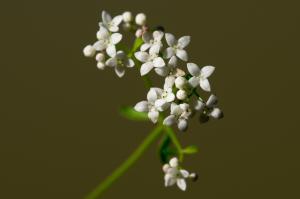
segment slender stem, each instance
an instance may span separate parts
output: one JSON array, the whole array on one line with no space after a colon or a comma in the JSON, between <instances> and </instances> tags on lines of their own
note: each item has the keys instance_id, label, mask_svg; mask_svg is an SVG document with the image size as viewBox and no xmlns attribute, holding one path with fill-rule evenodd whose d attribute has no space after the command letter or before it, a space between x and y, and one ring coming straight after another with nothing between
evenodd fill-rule
<instances>
[{"instance_id":1,"label":"slender stem","mask_svg":"<svg viewBox=\"0 0 300 199\"><path fill-rule=\"evenodd\" d=\"M183 159L183 149L176 135L172 129L173 128L167 127L169 126L164 126L164 129L172 141L178 152L179 158L179 159L182 163Z\"/></svg>"},{"instance_id":2,"label":"slender stem","mask_svg":"<svg viewBox=\"0 0 300 199\"><path fill-rule=\"evenodd\" d=\"M109 188L112 183L113 183L127 171L142 155L145 151L158 137L162 131L163 127L163 125L162 124L158 124L158 126L152 130L149 134L138 147L128 158L128 159L121 164L117 169L100 184L95 188L95 190L90 193L85 199L95 199L101 196L102 193Z\"/></svg>"}]
</instances>

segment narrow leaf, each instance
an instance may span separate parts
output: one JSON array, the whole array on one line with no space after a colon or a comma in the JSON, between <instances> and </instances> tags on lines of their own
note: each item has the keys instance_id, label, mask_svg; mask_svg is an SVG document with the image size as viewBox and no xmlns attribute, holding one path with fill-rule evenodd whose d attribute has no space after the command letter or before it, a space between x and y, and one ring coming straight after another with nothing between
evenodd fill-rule
<instances>
[{"instance_id":1,"label":"narrow leaf","mask_svg":"<svg viewBox=\"0 0 300 199\"><path fill-rule=\"evenodd\" d=\"M128 106L122 106L120 110L120 114L124 117L130 120L137 121L149 121L147 114L148 113L139 112L135 111L132 107Z\"/></svg>"},{"instance_id":2,"label":"narrow leaf","mask_svg":"<svg viewBox=\"0 0 300 199\"><path fill-rule=\"evenodd\" d=\"M198 152L198 147L194 145L190 145L192 146L189 146L183 149L183 153L188 154L193 154Z\"/></svg>"}]
</instances>

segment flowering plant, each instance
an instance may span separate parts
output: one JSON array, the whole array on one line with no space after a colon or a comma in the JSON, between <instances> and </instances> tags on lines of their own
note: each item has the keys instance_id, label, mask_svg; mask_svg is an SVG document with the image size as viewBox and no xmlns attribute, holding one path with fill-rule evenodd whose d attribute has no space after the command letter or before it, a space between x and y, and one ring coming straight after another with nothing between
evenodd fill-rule
<instances>
[{"instance_id":1,"label":"flowering plant","mask_svg":"<svg viewBox=\"0 0 300 199\"><path fill-rule=\"evenodd\" d=\"M164 183L166 187L176 184L181 190L185 191L187 187L186 179L197 180L197 174L189 172L179 165L183 162L184 155L193 154L197 152L197 146L192 146L182 147L172 128L175 124L180 131L187 131L189 120L198 113L200 122L207 122L210 118L219 119L223 117L223 113L217 106L217 97L213 94L205 101L200 95L200 89L204 92L211 92L211 87L208 79L213 73L216 67L210 66L205 66L201 68L195 63L188 62L189 58L186 49L191 40L191 36L183 36L178 39L171 33L166 33L163 27L152 29L146 24L146 15L142 13L136 15L135 20L131 12L125 12L121 15L116 16L112 18L108 12L102 11L102 22L99 23L99 29L96 35L98 40L94 43L86 46L82 51L86 57L95 57L99 69L111 68L115 70L116 75L121 78L125 75L125 71L134 68L138 69L142 78L145 82L146 87L149 89L145 100L140 101L133 107L122 107L121 114L127 118L132 120L139 121L149 120L156 125L142 143L126 161L109 176L92 192L87 197L87 199L93 199L98 197L140 157L153 141L162 136L159 151L160 157L163 165L164 179ZM130 50L120 44L124 35L120 33L121 28L126 32L134 32L136 38L134 44ZM152 71L164 78L164 85L160 87L154 87L148 76Z\"/></svg>"}]
</instances>

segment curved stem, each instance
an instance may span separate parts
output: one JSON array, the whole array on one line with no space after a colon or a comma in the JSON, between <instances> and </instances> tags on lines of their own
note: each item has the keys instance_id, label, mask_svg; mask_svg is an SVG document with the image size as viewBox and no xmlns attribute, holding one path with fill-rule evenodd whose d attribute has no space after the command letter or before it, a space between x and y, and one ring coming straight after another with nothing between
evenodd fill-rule
<instances>
[{"instance_id":1,"label":"curved stem","mask_svg":"<svg viewBox=\"0 0 300 199\"><path fill-rule=\"evenodd\" d=\"M143 141L130 156L109 176L92 191L85 199L95 199L100 197L104 191L108 189L112 183L113 183L127 171L142 155L145 151L158 137L162 131L163 127L163 125L162 124L158 124L158 126L151 131L148 135Z\"/></svg>"},{"instance_id":2,"label":"curved stem","mask_svg":"<svg viewBox=\"0 0 300 199\"><path fill-rule=\"evenodd\" d=\"M164 126L164 128L166 132L172 141L178 152L179 158L179 159L182 163L183 159L183 149L177 137L172 129L173 128L167 127L169 126Z\"/></svg>"}]
</instances>

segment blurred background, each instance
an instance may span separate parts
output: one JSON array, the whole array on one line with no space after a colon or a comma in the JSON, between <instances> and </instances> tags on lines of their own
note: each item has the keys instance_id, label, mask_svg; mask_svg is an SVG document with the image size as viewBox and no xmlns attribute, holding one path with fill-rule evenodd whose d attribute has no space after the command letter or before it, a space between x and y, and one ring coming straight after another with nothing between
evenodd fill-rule
<instances>
[{"instance_id":1,"label":"blurred background","mask_svg":"<svg viewBox=\"0 0 300 199\"><path fill-rule=\"evenodd\" d=\"M121 105L132 105L145 98L147 92L136 70L128 70L124 78L118 79L112 70L99 71L94 60L83 57L82 50L84 46L94 41L102 10L106 10L114 16L128 10L136 14L142 12L147 13L149 26L163 25L167 32L172 32L178 37L184 35L192 35L192 41L188 48L190 60L201 66L210 64L216 66L216 71L210 79L215 93L220 98L219 105L225 112L225 119L200 125L195 118L190 124L189 132L177 133L183 145L194 144L199 145L200 151L197 155L187 157L184 165L188 170L197 172L200 176L197 183L188 182L188 190L184 193L174 187L166 189L163 185L163 175L157 152L157 145L154 144L129 172L114 184L102 197L113 199L123 197L135 199L166 198L244 199L287 198L299 198L299 92L299 4L295 1L260 1L256 0L246 1L231 0L225 1L163 1L159 0L143 1L102 0L84 1L51 1L23 0L19 1L2 2L1 21L1 80L0 171L0 198L7 199L27 198L32 199L81 199L121 163L135 148L154 126L149 122L131 122L119 116L118 110Z\"/></svg>"}]
</instances>

